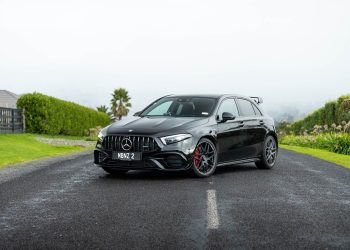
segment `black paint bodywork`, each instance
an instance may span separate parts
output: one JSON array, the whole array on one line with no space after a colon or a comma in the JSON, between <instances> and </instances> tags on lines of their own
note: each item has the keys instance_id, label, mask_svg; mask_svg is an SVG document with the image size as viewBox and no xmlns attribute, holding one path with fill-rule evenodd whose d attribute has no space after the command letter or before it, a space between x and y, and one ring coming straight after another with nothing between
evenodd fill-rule
<instances>
[{"instance_id":1,"label":"black paint bodywork","mask_svg":"<svg viewBox=\"0 0 350 250\"><path fill-rule=\"evenodd\" d=\"M200 97L216 98L216 102L214 112L208 117L171 117L167 116L155 117L144 117L136 116L116 122L109 126L103 129L104 136L114 135L125 136L151 137L156 141L158 148L153 152L143 152L142 161L119 161L111 159L112 152L104 149L102 140L98 141L97 146L94 153L96 165L107 168L131 170L136 169L180 170L185 170L191 167L193 160L193 153L198 142L201 138L206 137L213 141L217 148L218 154L218 166L237 163L252 162L260 160L262 154L264 138L268 135L272 135L277 140L274 122L272 118L266 115L256 102L247 97L235 95L209 95ZM221 103L228 98L234 99L239 98L249 100L261 113L261 115L247 117L239 115L235 119L224 122L219 121L217 112ZM161 137L183 133L192 135L192 138L176 143L168 145L164 145L160 139ZM241 114L239 106L237 104L239 113Z\"/></svg>"}]
</instances>

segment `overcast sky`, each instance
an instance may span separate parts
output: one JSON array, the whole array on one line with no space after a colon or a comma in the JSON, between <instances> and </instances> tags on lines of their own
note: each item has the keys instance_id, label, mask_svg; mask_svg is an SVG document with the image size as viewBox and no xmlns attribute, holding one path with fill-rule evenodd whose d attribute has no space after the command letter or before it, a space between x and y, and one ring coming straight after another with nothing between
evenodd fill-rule
<instances>
[{"instance_id":1,"label":"overcast sky","mask_svg":"<svg viewBox=\"0 0 350 250\"><path fill-rule=\"evenodd\" d=\"M36 91L93 107L103 104L109 105L110 95L114 88L123 87L128 89L132 99L134 113L156 98L171 93L236 93L245 95L264 96L266 108L290 106L309 110L350 91L350 0L313 1L309 0L277 1L237 1L173 0L105 1L101 0L37 1L0 0L0 89L6 89L19 94Z\"/></svg>"}]
</instances>

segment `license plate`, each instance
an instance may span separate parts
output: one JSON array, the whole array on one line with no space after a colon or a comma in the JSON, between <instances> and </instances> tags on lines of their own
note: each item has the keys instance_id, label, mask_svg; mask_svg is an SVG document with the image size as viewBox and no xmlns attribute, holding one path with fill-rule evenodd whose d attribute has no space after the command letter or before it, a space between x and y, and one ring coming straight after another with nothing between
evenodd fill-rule
<instances>
[{"instance_id":1,"label":"license plate","mask_svg":"<svg viewBox=\"0 0 350 250\"><path fill-rule=\"evenodd\" d=\"M133 161L141 160L141 153L125 152L113 152L112 157L114 160L118 160Z\"/></svg>"}]
</instances>

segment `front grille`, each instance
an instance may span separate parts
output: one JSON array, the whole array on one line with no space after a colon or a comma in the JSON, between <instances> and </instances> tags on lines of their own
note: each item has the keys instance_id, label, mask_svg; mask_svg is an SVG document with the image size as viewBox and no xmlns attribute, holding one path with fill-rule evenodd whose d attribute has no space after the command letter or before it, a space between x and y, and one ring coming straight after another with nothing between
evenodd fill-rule
<instances>
[{"instance_id":1,"label":"front grille","mask_svg":"<svg viewBox=\"0 0 350 250\"><path fill-rule=\"evenodd\" d=\"M157 143L152 137L136 136L117 136L111 135L113 136L106 136L103 141L102 144L103 148L108 150L124 152L154 152L159 150L159 147ZM131 140L132 144L130 149L128 150L124 150L121 145L122 141L127 138Z\"/></svg>"}]
</instances>

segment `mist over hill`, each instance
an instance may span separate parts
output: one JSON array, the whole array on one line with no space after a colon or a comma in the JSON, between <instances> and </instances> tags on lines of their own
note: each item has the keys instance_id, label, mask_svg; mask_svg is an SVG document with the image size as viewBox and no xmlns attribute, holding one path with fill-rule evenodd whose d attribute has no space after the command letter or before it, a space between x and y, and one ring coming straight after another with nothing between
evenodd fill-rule
<instances>
[{"instance_id":1,"label":"mist over hill","mask_svg":"<svg viewBox=\"0 0 350 250\"><path fill-rule=\"evenodd\" d=\"M266 107L265 110L270 116L274 118L275 122L279 123L282 122L293 122L295 121L303 118L315 108L311 107L304 107L300 108L296 107L281 105L273 107Z\"/></svg>"}]
</instances>

